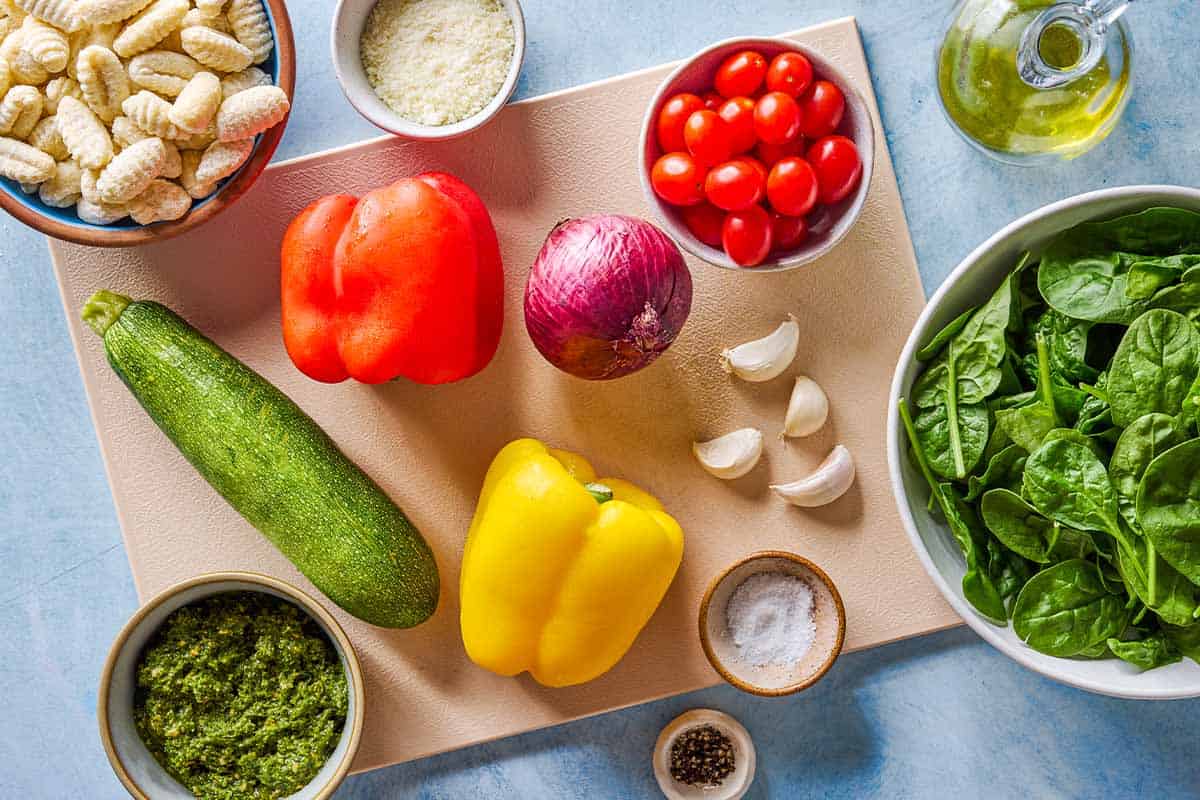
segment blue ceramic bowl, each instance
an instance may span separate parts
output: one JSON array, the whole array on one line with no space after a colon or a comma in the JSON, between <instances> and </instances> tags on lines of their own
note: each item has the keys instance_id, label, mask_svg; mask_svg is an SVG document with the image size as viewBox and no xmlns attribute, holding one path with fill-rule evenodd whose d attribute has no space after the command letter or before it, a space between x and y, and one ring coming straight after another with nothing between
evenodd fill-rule
<instances>
[{"instance_id":1,"label":"blue ceramic bowl","mask_svg":"<svg viewBox=\"0 0 1200 800\"><path fill-rule=\"evenodd\" d=\"M0 177L0 206L22 222L52 237L92 246L129 246L170 238L194 227L211 218L238 199L253 183L268 163L282 136L287 119L259 136L250 158L236 173L222 181L215 193L197 203L179 220L143 226L128 218L111 225L97 225L80 220L73 207L55 208L44 204L36 193L26 195L16 181ZM275 83L292 96L295 76L294 46L290 22L283 0L264 0L276 45L269 59L258 66L270 75Z\"/></svg>"}]
</instances>

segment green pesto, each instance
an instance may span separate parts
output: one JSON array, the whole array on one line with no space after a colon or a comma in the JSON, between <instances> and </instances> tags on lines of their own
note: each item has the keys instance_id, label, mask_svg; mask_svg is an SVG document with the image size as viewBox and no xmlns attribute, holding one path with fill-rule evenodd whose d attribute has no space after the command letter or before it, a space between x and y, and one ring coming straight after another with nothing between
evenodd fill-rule
<instances>
[{"instance_id":1,"label":"green pesto","mask_svg":"<svg viewBox=\"0 0 1200 800\"><path fill-rule=\"evenodd\" d=\"M213 596L173 611L146 647L138 664L134 716L138 732L160 765L201 800L274 800L297 792L315 776L335 749L346 720L348 701L345 673L331 642L307 613L287 601L258 592L233 592Z\"/></svg>"}]
</instances>

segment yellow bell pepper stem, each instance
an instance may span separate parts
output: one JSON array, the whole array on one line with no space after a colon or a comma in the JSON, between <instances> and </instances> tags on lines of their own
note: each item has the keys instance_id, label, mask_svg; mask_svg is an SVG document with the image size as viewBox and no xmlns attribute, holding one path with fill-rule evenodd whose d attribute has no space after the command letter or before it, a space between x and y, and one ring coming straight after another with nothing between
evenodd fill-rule
<instances>
[{"instance_id":1,"label":"yellow bell pepper stem","mask_svg":"<svg viewBox=\"0 0 1200 800\"><path fill-rule=\"evenodd\" d=\"M538 682L552 687L586 682L606 672L623 657L662 599L682 561L683 532L655 498L626 481L614 478L597 479L590 463L576 454L554 450L533 439L520 439L502 448L488 471L464 550L460 584L462 637L469 657L482 667L509 677L528 670Z\"/></svg>"}]
</instances>

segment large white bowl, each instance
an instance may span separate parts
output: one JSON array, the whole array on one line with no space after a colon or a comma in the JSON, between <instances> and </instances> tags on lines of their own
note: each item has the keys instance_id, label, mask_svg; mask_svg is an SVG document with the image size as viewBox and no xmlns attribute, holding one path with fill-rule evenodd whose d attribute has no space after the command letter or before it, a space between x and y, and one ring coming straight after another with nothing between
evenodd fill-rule
<instances>
[{"instance_id":1,"label":"large white bowl","mask_svg":"<svg viewBox=\"0 0 1200 800\"><path fill-rule=\"evenodd\" d=\"M1026 249L1038 255L1047 242L1060 232L1084 221L1108 219L1154 206L1171 205L1200 212L1200 190L1176 186L1154 185L1118 187L1082 194L1043 207L1006 226L973 251L955 269L930 300L916 324L903 351L893 379L887 437L888 457L893 488L902 521L923 565L948 602L974 631L1015 661L1046 676L1081 689L1112 696L1137 699L1174 699L1200 696L1200 665L1189 659L1144 673L1117 659L1091 661L1051 657L1032 650L1018 639L1010 626L1001 628L980 617L963 597L960 583L966 568L961 552L949 529L927 511L928 488L919 472L910 463L906 453L907 440L898 414L898 400L909 396L912 384L920 369L914 352L938 330L969 307L979 304L992 294Z\"/></svg>"}]
</instances>

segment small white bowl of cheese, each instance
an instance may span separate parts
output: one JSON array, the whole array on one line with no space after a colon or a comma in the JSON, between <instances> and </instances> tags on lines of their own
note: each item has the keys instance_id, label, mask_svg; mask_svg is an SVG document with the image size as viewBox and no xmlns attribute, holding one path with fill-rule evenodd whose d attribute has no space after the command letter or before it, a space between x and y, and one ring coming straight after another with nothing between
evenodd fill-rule
<instances>
[{"instance_id":1,"label":"small white bowl of cheese","mask_svg":"<svg viewBox=\"0 0 1200 800\"><path fill-rule=\"evenodd\" d=\"M346 98L368 120L385 131L407 138L433 141L456 138L483 126L499 112L516 88L525 53L525 25L519 0L339 0L332 25L331 46L335 72Z\"/></svg>"}]
</instances>

